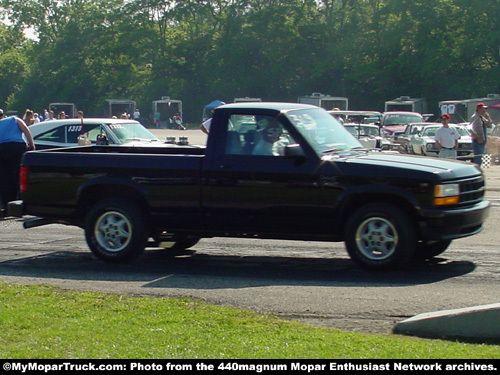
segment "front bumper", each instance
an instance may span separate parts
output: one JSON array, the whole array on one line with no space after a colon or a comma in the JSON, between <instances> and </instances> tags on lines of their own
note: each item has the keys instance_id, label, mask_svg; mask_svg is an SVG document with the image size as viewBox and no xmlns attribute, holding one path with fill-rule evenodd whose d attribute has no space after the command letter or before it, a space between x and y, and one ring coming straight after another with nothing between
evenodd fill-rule
<instances>
[{"instance_id":1,"label":"front bumper","mask_svg":"<svg viewBox=\"0 0 500 375\"><path fill-rule=\"evenodd\" d=\"M446 210L430 209L424 210L422 214L423 219L419 224L420 233L423 240L449 240L471 236L480 232L483 228L483 224L489 214L491 202L484 200L471 207Z\"/></svg>"}]
</instances>

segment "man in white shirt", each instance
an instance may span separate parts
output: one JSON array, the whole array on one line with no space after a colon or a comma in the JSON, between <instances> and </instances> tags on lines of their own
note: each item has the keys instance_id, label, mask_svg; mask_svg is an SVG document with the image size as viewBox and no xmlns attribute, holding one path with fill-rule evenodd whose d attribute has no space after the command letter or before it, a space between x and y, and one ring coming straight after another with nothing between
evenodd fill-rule
<instances>
[{"instance_id":1,"label":"man in white shirt","mask_svg":"<svg viewBox=\"0 0 500 375\"><path fill-rule=\"evenodd\" d=\"M457 157L458 140L460 136L455 128L449 126L450 116L446 113L441 116L442 127L437 130L435 137L436 145L439 150L438 158L445 158L456 159Z\"/></svg>"}]
</instances>

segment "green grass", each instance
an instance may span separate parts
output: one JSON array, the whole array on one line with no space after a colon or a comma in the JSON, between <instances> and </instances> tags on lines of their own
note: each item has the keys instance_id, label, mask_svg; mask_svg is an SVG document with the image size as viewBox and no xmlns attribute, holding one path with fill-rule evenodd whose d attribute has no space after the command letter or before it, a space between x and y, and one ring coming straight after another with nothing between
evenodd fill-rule
<instances>
[{"instance_id":1,"label":"green grass","mask_svg":"<svg viewBox=\"0 0 500 375\"><path fill-rule=\"evenodd\" d=\"M139 297L89 292L71 292L48 286L28 286L0 283L0 358L45 358L49 359L64 358L177 358L229 359L300 358L347 359L363 358L376 359L415 359L420 358L446 359L453 358L500 359L500 345L476 345L437 340L429 340L389 335L364 335L281 320L270 314L261 314L223 306L214 306L197 300L151 297Z\"/></svg>"}]
</instances>

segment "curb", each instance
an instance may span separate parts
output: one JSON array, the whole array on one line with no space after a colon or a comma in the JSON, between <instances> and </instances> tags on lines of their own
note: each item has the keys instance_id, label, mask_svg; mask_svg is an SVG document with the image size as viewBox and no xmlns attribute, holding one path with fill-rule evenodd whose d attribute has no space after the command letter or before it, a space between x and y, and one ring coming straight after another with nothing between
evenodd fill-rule
<instances>
[{"instance_id":1,"label":"curb","mask_svg":"<svg viewBox=\"0 0 500 375\"><path fill-rule=\"evenodd\" d=\"M395 325L393 329L393 334L398 334L438 339L449 339L477 343L487 343L500 344L500 303L491 304L459 309L440 311L420 314L400 322Z\"/></svg>"}]
</instances>

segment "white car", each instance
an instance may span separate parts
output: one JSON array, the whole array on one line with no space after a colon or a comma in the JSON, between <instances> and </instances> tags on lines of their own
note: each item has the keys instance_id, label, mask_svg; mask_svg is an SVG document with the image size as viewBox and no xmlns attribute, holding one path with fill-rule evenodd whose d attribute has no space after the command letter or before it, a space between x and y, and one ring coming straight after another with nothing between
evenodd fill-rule
<instances>
[{"instance_id":1,"label":"white car","mask_svg":"<svg viewBox=\"0 0 500 375\"><path fill-rule=\"evenodd\" d=\"M367 148L381 148L384 143L386 143L382 136L380 134L380 127L376 125L362 124L344 124L344 126L353 136L359 140L361 144Z\"/></svg>"},{"instance_id":2,"label":"white car","mask_svg":"<svg viewBox=\"0 0 500 375\"><path fill-rule=\"evenodd\" d=\"M81 119L65 119L46 121L35 124L29 127L37 149L45 149L78 146L78 137L84 133L92 145L97 144L108 145L150 145L154 143L159 144L164 143L137 121L131 120L104 118L85 118L82 126Z\"/></svg>"},{"instance_id":3,"label":"white car","mask_svg":"<svg viewBox=\"0 0 500 375\"><path fill-rule=\"evenodd\" d=\"M424 127L410 139L410 144L411 152L418 155L431 156L437 157L439 151L436 146L435 141L435 136L437 131L442 125L429 125ZM474 156L472 146L472 141L469 130L465 127L454 124L449 125L456 128L460 136L458 142L457 159L462 160L472 160Z\"/></svg>"}]
</instances>

